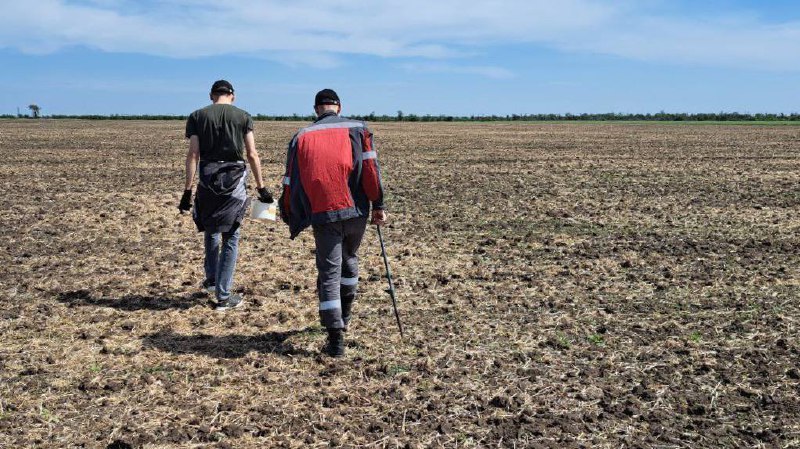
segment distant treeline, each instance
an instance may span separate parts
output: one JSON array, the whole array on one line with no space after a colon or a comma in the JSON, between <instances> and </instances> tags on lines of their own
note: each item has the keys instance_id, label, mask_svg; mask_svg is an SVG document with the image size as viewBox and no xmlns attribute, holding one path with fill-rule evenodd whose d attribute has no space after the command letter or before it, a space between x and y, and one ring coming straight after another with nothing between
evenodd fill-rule
<instances>
[{"instance_id":1,"label":"distant treeline","mask_svg":"<svg viewBox=\"0 0 800 449\"><path fill-rule=\"evenodd\" d=\"M800 113L784 114L772 114L768 113L748 114L733 112L707 113L672 113L662 112L651 114L632 114L612 113L592 114L588 113L578 114L531 114L455 116L447 115L422 115L408 114L398 111L397 115L377 115L373 113L368 115L346 115L350 118L372 122L466 122L477 121L481 122L504 121L682 121L691 122L714 121L773 121L777 122L800 121ZM181 115L113 115L50 115L43 118L56 119L115 120L186 120L187 116ZM258 114L253 116L254 120L261 121L314 121L314 115L268 115ZM25 115L0 115L0 118L31 118Z\"/></svg>"}]
</instances>

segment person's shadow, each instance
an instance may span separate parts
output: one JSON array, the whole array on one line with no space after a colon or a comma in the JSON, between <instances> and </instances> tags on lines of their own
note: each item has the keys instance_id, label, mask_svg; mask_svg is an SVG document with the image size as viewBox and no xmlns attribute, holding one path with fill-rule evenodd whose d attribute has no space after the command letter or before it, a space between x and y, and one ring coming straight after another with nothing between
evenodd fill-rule
<instances>
[{"instance_id":1,"label":"person's shadow","mask_svg":"<svg viewBox=\"0 0 800 449\"><path fill-rule=\"evenodd\" d=\"M71 307L80 306L108 307L126 311L150 310L157 311L172 309L185 310L196 306L209 304L206 293L199 292L184 296L146 295L127 295L120 297L105 297L93 295L89 290L73 290L75 291L59 292L55 298L60 302L67 304Z\"/></svg>"},{"instance_id":2,"label":"person's shadow","mask_svg":"<svg viewBox=\"0 0 800 449\"><path fill-rule=\"evenodd\" d=\"M252 351L264 353L272 353L284 356L312 356L316 354L302 348L297 348L286 340L295 335L316 333L320 330L315 327L309 327L301 330L293 330L281 332L269 332L257 335L236 335L216 336L204 334L188 335L177 334L171 331L163 331L145 336L143 340L143 346L155 348L159 350L176 354L187 354L191 353L226 359L239 358Z\"/></svg>"}]
</instances>

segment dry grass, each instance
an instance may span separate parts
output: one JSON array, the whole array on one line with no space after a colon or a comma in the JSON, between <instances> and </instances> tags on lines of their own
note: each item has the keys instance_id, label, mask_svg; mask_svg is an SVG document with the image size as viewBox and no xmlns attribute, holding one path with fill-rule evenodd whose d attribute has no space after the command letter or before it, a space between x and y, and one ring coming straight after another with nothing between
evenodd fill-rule
<instances>
[{"instance_id":1,"label":"dry grass","mask_svg":"<svg viewBox=\"0 0 800 449\"><path fill-rule=\"evenodd\" d=\"M0 182L3 186L0 251L0 447L104 448L115 440L145 448L228 447L693 447L787 447L800 444L800 343L797 338L800 310L800 138L794 128L636 125L375 124L394 223L385 230L408 339L399 341L384 284L377 238L371 230L362 249L362 289L346 359L334 362L317 354L324 338L317 324L311 235L290 242L282 224L246 222L236 282L249 301L245 309L216 314L200 292L202 241L188 218L177 215L185 147L181 122L0 121ZM268 179L277 187L286 143L299 123L257 123L257 137Z\"/></svg>"}]
</instances>

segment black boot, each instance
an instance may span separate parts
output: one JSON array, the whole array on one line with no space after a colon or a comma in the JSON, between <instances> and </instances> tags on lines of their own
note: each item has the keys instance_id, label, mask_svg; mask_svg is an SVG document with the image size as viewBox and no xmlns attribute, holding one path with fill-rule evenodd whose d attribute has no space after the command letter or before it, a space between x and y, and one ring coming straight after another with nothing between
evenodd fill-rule
<instances>
[{"instance_id":1,"label":"black boot","mask_svg":"<svg viewBox=\"0 0 800 449\"><path fill-rule=\"evenodd\" d=\"M344 335L342 329L328 329L328 337L326 345L324 348L324 352L331 357L339 358L343 356L345 351L344 340Z\"/></svg>"}]
</instances>

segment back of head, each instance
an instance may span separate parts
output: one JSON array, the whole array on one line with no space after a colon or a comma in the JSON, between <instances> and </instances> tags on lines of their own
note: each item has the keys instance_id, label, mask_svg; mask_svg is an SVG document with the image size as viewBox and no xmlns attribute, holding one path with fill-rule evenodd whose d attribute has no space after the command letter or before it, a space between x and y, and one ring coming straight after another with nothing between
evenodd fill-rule
<instances>
[{"instance_id":1,"label":"back of head","mask_svg":"<svg viewBox=\"0 0 800 449\"><path fill-rule=\"evenodd\" d=\"M234 89L231 83L226 80L219 80L214 82L211 88L211 94L234 94Z\"/></svg>"},{"instance_id":2,"label":"back of head","mask_svg":"<svg viewBox=\"0 0 800 449\"><path fill-rule=\"evenodd\" d=\"M336 111L341 104L339 97L335 91L327 88L320 91L316 94L314 103L315 109L325 111L329 110Z\"/></svg>"},{"instance_id":3,"label":"back of head","mask_svg":"<svg viewBox=\"0 0 800 449\"><path fill-rule=\"evenodd\" d=\"M222 79L224 80L218 80L214 82L211 88L210 97L215 103L219 101L221 97L233 97L235 92L232 85L229 81Z\"/></svg>"}]
</instances>

